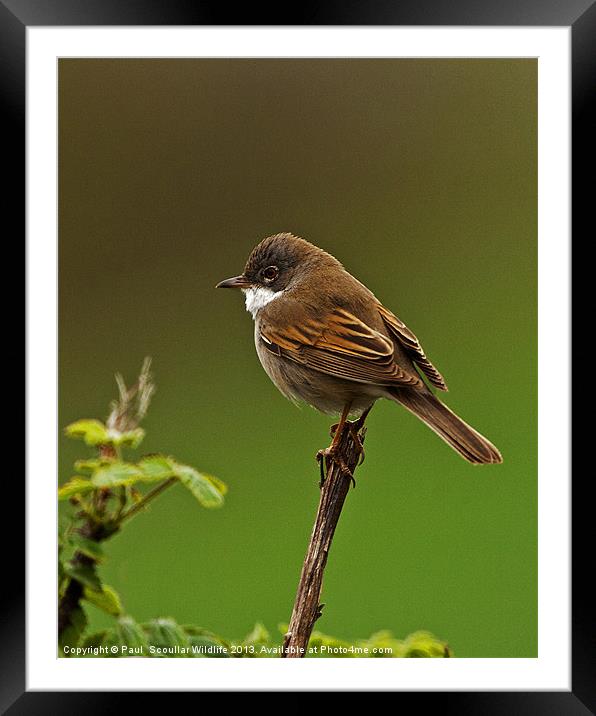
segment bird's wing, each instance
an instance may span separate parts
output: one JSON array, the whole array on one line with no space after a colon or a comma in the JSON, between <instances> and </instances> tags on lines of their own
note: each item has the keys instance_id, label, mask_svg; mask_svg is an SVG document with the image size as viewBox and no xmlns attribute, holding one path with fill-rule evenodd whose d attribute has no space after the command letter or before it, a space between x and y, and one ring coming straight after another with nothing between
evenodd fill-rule
<instances>
[{"instance_id":1,"label":"bird's wing","mask_svg":"<svg viewBox=\"0 0 596 716\"><path fill-rule=\"evenodd\" d=\"M264 347L272 353L320 372L350 381L391 386L405 385L422 387L422 381L415 371L408 372L394 362L394 345L390 339L370 327L347 311L338 308L322 319L307 319L298 325L289 326L279 330L264 322L260 326L260 338Z\"/></svg>"},{"instance_id":2,"label":"bird's wing","mask_svg":"<svg viewBox=\"0 0 596 716\"><path fill-rule=\"evenodd\" d=\"M390 311L380 304L378 306L379 312L390 332L401 344L405 349L412 360L416 365L428 379L431 384L440 390L447 391L447 386L443 377L440 373L427 358L417 338L411 330L398 318Z\"/></svg>"}]
</instances>

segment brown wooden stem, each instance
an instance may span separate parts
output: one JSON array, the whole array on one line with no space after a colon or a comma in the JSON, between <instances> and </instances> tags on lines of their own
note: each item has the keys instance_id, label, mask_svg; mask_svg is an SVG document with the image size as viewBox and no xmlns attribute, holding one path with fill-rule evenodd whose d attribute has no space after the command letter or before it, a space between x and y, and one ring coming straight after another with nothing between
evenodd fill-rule
<instances>
[{"instance_id":1,"label":"brown wooden stem","mask_svg":"<svg viewBox=\"0 0 596 716\"><path fill-rule=\"evenodd\" d=\"M315 622L321 615L322 606L320 599L324 571L333 536L358 463L362 453L361 444L364 439L364 428L361 432L359 439L354 437L359 423L346 423L334 442L335 448L333 455L329 458L326 478L321 488L319 504L315 521L300 578L294 606L287 633L285 637L281 656L287 658L300 658L306 655L309 641Z\"/></svg>"}]
</instances>

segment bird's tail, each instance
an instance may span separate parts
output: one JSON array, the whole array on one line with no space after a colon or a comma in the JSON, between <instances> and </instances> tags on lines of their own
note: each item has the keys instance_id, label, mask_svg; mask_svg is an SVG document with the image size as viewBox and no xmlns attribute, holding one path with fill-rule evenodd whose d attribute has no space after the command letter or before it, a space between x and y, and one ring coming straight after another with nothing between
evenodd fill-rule
<instances>
[{"instance_id":1,"label":"bird's tail","mask_svg":"<svg viewBox=\"0 0 596 716\"><path fill-rule=\"evenodd\" d=\"M498 449L488 440L461 419L430 392L420 392L407 387L403 389L393 389L390 393L391 398L402 405L419 418L464 458L474 464L481 464L502 463L502 457Z\"/></svg>"}]
</instances>

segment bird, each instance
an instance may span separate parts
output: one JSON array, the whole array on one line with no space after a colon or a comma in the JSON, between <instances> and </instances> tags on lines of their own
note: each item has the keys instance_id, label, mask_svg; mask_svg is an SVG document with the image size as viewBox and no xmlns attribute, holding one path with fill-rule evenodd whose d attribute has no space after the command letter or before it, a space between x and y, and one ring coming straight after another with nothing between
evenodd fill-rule
<instances>
[{"instance_id":1,"label":"bird","mask_svg":"<svg viewBox=\"0 0 596 716\"><path fill-rule=\"evenodd\" d=\"M281 232L264 238L253 249L241 274L219 282L215 288L236 288L244 292L246 308L253 318L256 351L263 368L279 391L289 400L308 404L323 413L341 417L335 428L336 438L347 423L361 429L374 403L381 398L400 404L422 421L462 457L472 464L502 463L501 453L492 443L453 412L435 394L434 390L447 391L447 385L442 375L427 357L416 335L362 283L349 273L335 256L293 233ZM324 457L331 459L338 444L335 438Z\"/></svg>"}]
</instances>

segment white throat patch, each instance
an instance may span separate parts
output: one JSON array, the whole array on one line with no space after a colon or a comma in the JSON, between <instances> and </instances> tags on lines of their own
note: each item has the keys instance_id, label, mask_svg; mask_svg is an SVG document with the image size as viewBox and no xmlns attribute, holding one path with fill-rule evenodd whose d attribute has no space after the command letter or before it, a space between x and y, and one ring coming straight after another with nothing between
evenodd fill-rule
<instances>
[{"instance_id":1,"label":"white throat patch","mask_svg":"<svg viewBox=\"0 0 596 716\"><path fill-rule=\"evenodd\" d=\"M241 289L245 295L246 310L252 314L253 319L255 319L258 311L269 303L282 295L283 291L276 292L271 289L264 287L253 287L246 289Z\"/></svg>"}]
</instances>

